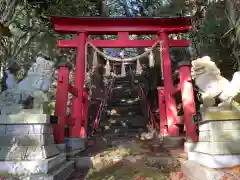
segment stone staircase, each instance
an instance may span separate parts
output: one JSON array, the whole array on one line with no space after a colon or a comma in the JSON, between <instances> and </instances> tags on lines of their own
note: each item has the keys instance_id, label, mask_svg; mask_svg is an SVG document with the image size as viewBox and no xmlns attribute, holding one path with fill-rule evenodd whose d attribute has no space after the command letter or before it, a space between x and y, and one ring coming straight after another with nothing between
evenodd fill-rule
<instances>
[{"instance_id":1,"label":"stone staircase","mask_svg":"<svg viewBox=\"0 0 240 180\"><path fill-rule=\"evenodd\" d=\"M109 134L114 135L121 136L133 134L138 134L146 130L146 126L149 121L146 113L144 108L142 108L143 103L143 99L140 97L138 97L137 88L131 81L131 76L127 76L125 77L119 77L115 79L114 87L111 100L108 104L106 108L107 109L106 113L106 117L100 121L101 133L105 135ZM144 79L140 76L136 76L136 81L141 84Z\"/></svg>"}]
</instances>

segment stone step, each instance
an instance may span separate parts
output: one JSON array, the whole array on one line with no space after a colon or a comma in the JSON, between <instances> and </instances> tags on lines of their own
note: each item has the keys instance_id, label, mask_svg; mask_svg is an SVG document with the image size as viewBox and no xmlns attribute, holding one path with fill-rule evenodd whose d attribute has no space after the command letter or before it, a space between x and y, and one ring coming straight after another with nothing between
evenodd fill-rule
<instances>
[{"instance_id":1,"label":"stone step","mask_svg":"<svg viewBox=\"0 0 240 180\"><path fill-rule=\"evenodd\" d=\"M40 160L49 158L59 154L60 153L55 144L51 144L53 145L39 146L14 146L16 145L10 146L1 146L0 149L0 160Z\"/></svg>"},{"instance_id":2,"label":"stone step","mask_svg":"<svg viewBox=\"0 0 240 180\"><path fill-rule=\"evenodd\" d=\"M188 155L188 159L196 162L207 167L212 168L225 168L237 166L240 164L240 155L212 155L203 153L195 152L189 152Z\"/></svg>"},{"instance_id":3,"label":"stone step","mask_svg":"<svg viewBox=\"0 0 240 180\"><path fill-rule=\"evenodd\" d=\"M187 160L189 161L180 161L181 163L181 169L185 176L186 176L188 180L216 180L227 179L231 179L231 177L227 174L221 171L219 171L202 166L196 162Z\"/></svg>"},{"instance_id":4,"label":"stone step","mask_svg":"<svg viewBox=\"0 0 240 180\"><path fill-rule=\"evenodd\" d=\"M116 76L115 81L121 81L132 80L132 76L124 76L122 77L117 77ZM137 75L133 77L135 80L145 80L145 77L141 75Z\"/></svg>"},{"instance_id":5,"label":"stone step","mask_svg":"<svg viewBox=\"0 0 240 180\"><path fill-rule=\"evenodd\" d=\"M129 133L133 133L144 132L142 131L146 128L145 127L139 128L140 127L134 128L130 128L119 126L112 126L112 127L105 129L102 130L102 133L106 134L111 133L122 134Z\"/></svg>"},{"instance_id":6,"label":"stone step","mask_svg":"<svg viewBox=\"0 0 240 180\"><path fill-rule=\"evenodd\" d=\"M118 115L122 114L120 115L125 114L123 115L128 114L128 112L139 112L140 115L142 113L142 109L141 106L137 105L127 106L117 106L109 105L107 106L110 111L115 111L116 113L114 114L120 114Z\"/></svg>"},{"instance_id":7,"label":"stone step","mask_svg":"<svg viewBox=\"0 0 240 180\"><path fill-rule=\"evenodd\" d=\"M228 141L226 142L233 141L240 141L240 130L222 130L220 131L200 131L199 134L199 141L204 142L204 141L211 142L224 142Z\"/></svg>"},{"instance_id":8,"label":"stone step","mask_svg":"<svg viewBox=\"0 0 240 180\"><path fill-rule=\"evenodd\" d=\"M101 126L107 126L111 127L112 126L129 127L145 127L149 121L148 118L146 118L142 116L128 116L124 117L120 116L121 117L111 117L107 120L101 122L100 125Z\"/></svg>"},{"instance_id":9,"label":"stone step","mask_svg":"<svg viewBox=\"0 0 240 180\"><path fill-rule=\"evenodd\" d=\"M10 146L14 145L21 146L30 146L47 145L54 144L54 138L52 134L39 135L33 134L35 135L27 135L9 136L0 136L0 147L3 146Z\"/></svg>"},{"instance_id":10,"label":"stone step","mask_svg":"<svg viewBox=\"0 0 240 180\"><path fill-rule=\"evenodd\" d=\"M127 111L124 113L120 114L116 111L118 110L112 109L108 110L107 109L107 114L112 117L116 117L127 116L135 116L133 115L137 116L136 115L144 116L143 112L139 110L138 111L130 110L132 111Z\"/></svg>"},{"instance_id":11,"label":"stone step","mask_svg":"<svg viewBox=\"0 0 240 180\"><path fill-rule=\"evenodd\" d=\"M55 169L47 174L42 174L28 175L10 176L10 178L9 179L9 174L6 178L6 180L12 180L16 179L27 180L65 180L71 175L74 170L74 163L73 161L69 161L65 163L64 163L58 168Z\"/></svg>"},{"instance_id":12,"label":"stone step","mask_svg":"<svg viewBox=\"0 0 240 180\"><path fill-rule=\"evenodd\" d=\"M44 173L44 174L48 173L55 168L66 161L66 154L64 153L62 153L58 155L47 159L41 160L23 161L0 161L0 173L9 174L21 175L26 174L35 174Z\"/></svg>"},{"instance_id":13,"label":"stone step","mask_svg":"<svg viewBox=\"0 0 240 180\"><path fill-rule=\"evenodd\" d=\"M4 115L0 115L0 124L2 125L19 124L48 124L57 123L58 119L57 117L45 114L34 114L27 112L22 111L22 112L16 114Z\"/></svg>"},{"instance_id":14,"label":"stone step","mask_svg":"<svg viewBox=\"0 0 240 180\"><path fill-rule=\"evenodd\" d=\"M240 156L240 150L239 141L234 141L236 142L198 142L194 148L193 149L194 152L199 152L214 155L237 155L239 154Z\"/></svg>"},{"instance_id":15,"label":"stone step","mask_svg":"<svg viewBox=\"0 0 240 180\"><path fill-rule=\"evenodd\" d=\"M138 102L141 100L138 96L136 96L131 98L123 97L116 97L112 98L111 103L125 103L123 102L127 103Z\"/></svg>"},{"instance_id":16,"label":"stone step","mask_svg":"<svg viewBox=\"0 0 240 180\"><path fill-rule=\"evenodd\" d=\"M124 99L126 98L119 99L113 98L109 103L110 105L119 106L129 106L136 105L140 105L140 99L136 98L132 99Z\"/></svg>"},{"instance_id":17,"label":"stone step","mask_svg":"<svg viewBox=\"0 0 240 180\"><path fill-rule=\"evenodd\" d=\"M199 125L199 131L206 131L208 130L212 131L227 130L240 130L240 120L229 120L227 121L212 121L200 122Z\"/></svg>"},{"instance_id":18,"label":"stone step","mask_svg":"<svg viewBox=\"0 0 240 180\"><path fill-rule=\"evenodd\" d=\"M14 124L10 125L0 125L0 135L2 136L7 135L14 136L32 134L52 134L53 132L52 125L48 124L25 124L27 125L21 124Z\"/></svg>"}]
</instances>

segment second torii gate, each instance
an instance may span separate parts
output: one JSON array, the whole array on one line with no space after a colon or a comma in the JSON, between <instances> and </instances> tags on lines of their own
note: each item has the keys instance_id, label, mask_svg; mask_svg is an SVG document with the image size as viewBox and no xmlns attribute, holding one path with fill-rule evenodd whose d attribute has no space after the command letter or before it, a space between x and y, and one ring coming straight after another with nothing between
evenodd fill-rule
<instances>
[{"instance_id":1,"label":"second torii gate","mask_svg":"<svg viewBox=\"0 0 240 180\"><path fill-rule=\"evenodd\" d=\"M179 136L177 125L178 119L176 105L173 95L176 90L173 85L171 62L169 50L169 47L187 47L191 44L189 40L175 40L168 37L169 34L185 33L191 29L191 17L180 17L162 18L158 17L152 18L126 18L120 17L115 18L93 17L63 17L53 16L52 21L55 31L74 34L78 35L71 40L58 40L58 47L63 48L76 48L77 50L74 79L74 86L69 84L68 89L64 90L59 87L56 99L56 115L62 117L66 116L65 104L67 100L66 96L69 91L75 95L72 104L71 118L73 121L73 127L70 131L70 137L75 138L81 137L83 133L81 131L83 124L83 117L85 116L82 111L83 107L84 92L85 62L86 42L90 42L95 46L101 48L131 48L150 47L157 41L161 40L162 44L162 62L164 81L164 90L159 90L159 99L162 92L164 98L159 104L160 114L162 110L162 115L166 114L166 116L160 116L160 123L167 125L168 136ZM192 87L188 84L191 79L189 72L189 66L184 66L180 80L180 87L183 97L185 93L185 98L183 98L184 113L186 113L186 117L184 117L184 121L188 135L195 141L197 140L196 132L196 128L192 120L194 113L195 106ZM158 38L151 40L129 40L129 35L133 34L141 35L152 34L157 34ZM117 35L117 40L95 40L90 38L89 35ZM63 143L63 135L55 138L59 143ZM164 108L162 102L164 102ZM188 85L185 86L186 82Z\"/></svg>"}]
</instances>

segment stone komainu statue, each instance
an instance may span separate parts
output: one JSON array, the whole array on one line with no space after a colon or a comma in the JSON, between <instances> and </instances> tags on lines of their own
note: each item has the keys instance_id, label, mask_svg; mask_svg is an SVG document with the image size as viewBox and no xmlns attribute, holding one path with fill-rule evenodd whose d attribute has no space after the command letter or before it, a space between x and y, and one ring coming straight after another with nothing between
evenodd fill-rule
<instances>
[{"instance_id":1,"label":"stone komainu statue","mask_svg":"<svg viewBox=\"0 0 240 180\"><path fill-rule=\"evenodd\" d=\"M37 57L36 61L30 68L27 73L27 75L23 80L18 83L14 84L6 90L1 93L0 96L0 111L2 115L12 114L20 112L21 110L25 108L36 109L41 109L44 103L48 101L48 96L44 92L48 91L52 83L52 74L54 71L53 69L54 63L42 57ZM14 75L9 72L8 72L11 78Z\"/></svg>"},{"instance_id":2,"label":"stone komainu statue","mask_svg":"<svg viewBox=\"0 0 240 180\"><path fill-rule=\"evenodd\" d=\"M234 74L231 82L222 76L221 77L221 73L219 69L213 61L211 61L211 57L206 56L192 61L192 70L191 68L192 77L195 81L196 86L199 88L202 98L204 108L205 107L213 106L216 104L216 100L219 99L220 103L219 102L218 107L230 108L235 107L236 104L240 104L238 102L234 101L238 95L240 88L240 72L235 72Z\"/></svg>"}]
</instances>

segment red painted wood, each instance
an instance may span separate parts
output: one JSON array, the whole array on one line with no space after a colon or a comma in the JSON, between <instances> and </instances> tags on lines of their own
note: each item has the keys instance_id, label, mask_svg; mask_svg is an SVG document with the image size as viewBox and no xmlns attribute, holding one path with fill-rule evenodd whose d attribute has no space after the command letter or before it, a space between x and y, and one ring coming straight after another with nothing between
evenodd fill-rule
<instances>
[{"instance_id":1,"label":"red painted wood","mask_svg":"<svg viewBox=\"0 0 240 180\"><path fill-rule=\"evenodd\" d=\"M160 129L160 133L162 136L166 136L168 134L167 129L168 123L167 125L166 110L166 106L164 100L165 102L164 91L163 89L158 89L158 99L159 109Z\"/></svg>"},{"instance_id":2,"label":"red painted wood","mask_svg":"<svg viewBox=\"0 0 240 180\"><path fill-rule=\"evenodd\" d=\"M75 17L63 17L51 16L51 20L54 25L55 31L72 32L81 32L86 31L90 34L117 34L117 32L128 32L131 34L155 34L161 30L167 31L169 33L177 33L186 32L190 30L192 26L191 25L191 17L180 17L162 18L158 17L152 18L116 18L90 17L77 18Z\"/></svg>"},{"instance_id":3,"label":"red painted wood","mask_svg":"<svg viewBox=\"0 0 240 180\"><path fill-rule=\"evenodd\" d=\"M79 133L81 133L81 137L86 138L87 136L88 119L88 93L86 92L83 93L84 100L83 107L84 105L83 110L83 114L82 112L83 116L83 119L84 121L81 128L81 132Z\"/></svg>"},{"instance_id":4,"label":"red painted wood","mask_svg":"<svg viewBox=\"0 0 240 180\"><path fill-rule=\"evenodd\" d=\"M69 83L68 90L69 92L76 97L78 96L78 92L77 88L76 88L70 84Z\"/></svg>"},{"instance_id":5,"label":"red painted wood","mask_svg":"<svg viewBox=\"0 0 240 180\"><path fill-rule=\"evenodd\" d=\"M103 48L129 48L146 47L150 47L159 39L151 40L110 40L93 40L89 38L88 37L88 41L95 45L96 47ZM190 41L188 40L177 40L169 39L168 42L169 47L187 47L190 45ZM58 43L58 47L67 48L73 48L78 46L78 42L74 39L72 40L59 40Z\"/></svg>"},{"instance_id":6,"label":"red painted wood","mask_svg":"<svg viewBox=\"0 0 240 180\"><path fill-rule=\"evenodd\" d=\"M177 126L176 125L178 121L177 110L175 100L173 96L172 95L173 86L172 73L171 62L168 44L168 37L166 33L164 32L160 32L159 34L160 38L162 41L162 54L163 64L162 62L163 67L164 85L165 100L166 108L166 115L168 123L168 132L169 136L178 136L179 134L179 130Z\"/></svg>"},{"instance_id":7,"label":"red painted wood","mask_svg":"<svg viewBox=\"0 0 240 180\"><path fill-rule=\"evenodd\" d=\"M124 41L128 41L129 39L129 33L127 32L118 32L118 40Z\"/></svg>"},{"instance_id":8,"label":"red painted wood","mask_svg":"<svg viewBox=\"0 0 240 180\"><path fill-rule=\"evenodd\" d=\"M56 142L56 143L60 144L64 143L64 133L66 120L67 106L68 96L68 92L69 74L70 70L68 67L62 66L64 67L60 67L58 71L58 80L56 96L56 116L60 117L59 118L59 122L58 124L54 126L54 135Z\"/></svg>"},{"instance_id":9,"label":"red painted wood","mask_svg":"<svg viewBox=\"0 0 240 180\"><path fill-rule=\"evenodd\" d=\"M81 132L80 134L81 127L83 120L82 112L83 106L83 90L84 86L85 70L85 46L87 35L86 33L80 33L78 37L78 46L77 51L75 68L74 81L74 87L77 88L78 92L78 96L77 97L73 97L72 106L72 117L75 118L75 124L70 131L70 136L73 137L81 137Z\"/></svg>"},{"instance_id":10,"label":"red painted wood","mask_svg":"<svg viewBox=\"0 0 240 180\"><path fill-rule=\"evenodd\" d=\"M172 93L172 95L174 95L179 92L181 91L181 87L180 84L178 84L173 88Z\"/></svg>"},{"instance_id":11,"label":"red painted wood","mask_svg":"<svg viewBox=\"0 0 240 180\"><path fill-rule=\"evenodd\" d=\"M192 83L190 66L184 65L179 68L180 79L180 83L182 96L182 101L184 113L184 120L186 131L187 137L194 142L197 142L198 140L195 123L193 121L193 117L196 113L196 108L194 98L193 88Z\"/></svg>"}]
</instances>

